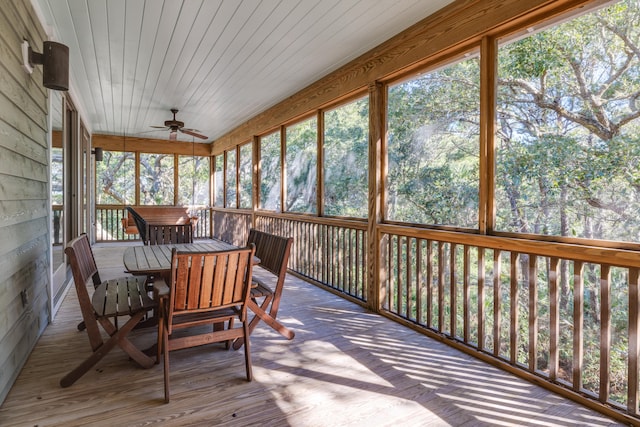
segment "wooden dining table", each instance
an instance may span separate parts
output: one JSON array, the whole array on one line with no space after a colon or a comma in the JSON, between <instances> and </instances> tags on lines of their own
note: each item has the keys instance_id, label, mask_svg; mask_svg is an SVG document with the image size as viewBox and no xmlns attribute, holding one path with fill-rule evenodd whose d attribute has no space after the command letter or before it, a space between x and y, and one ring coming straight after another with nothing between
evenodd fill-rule
<instances>
[{"instance_id":1,"label":"wooden dining table","mask_svg":"<svg viewBox=\"0 0 640 427\"><path fill-rule=\"evenodd\" d=\"M172 251L175 248L180 251L206 252L238 249L238 246L219 240L208 240L205 242L197 242L191 243L173 244L134 246L126 248L123 255L123 261L126 271L134 275L154 275L166 277L170 274ZM260 260L254 255L253 264L259 264Z\"/></svg>"},{"instance_id":2,"label":"wooden dining table","mask_svg":"<svg viewBox=\"0 0 640 427\"><path fill-rule=\"evenodd\" d=\"M238 249L239 247L223 241L214 239L201 242L173 244L151 245L146 245L134 246L126 248L123 255L123 261L126 271L134 275L139 275L156 276L164 279L165 284L169 283L171 276L171 266L172 252L174 248L180 251L205 252L231 250ZM157 324L157 318L154 316L149 319L139 324L139 328L146 328ZM155 354L155 344L148 349L144 350L144 354L151 355ZM260 259L254 255L253 264L255 265L260 263ZM158 298L158 291L154 283L154 299ZM252 301L249 307L257 307L257 305Z\"/></svg>"}]
</instances>

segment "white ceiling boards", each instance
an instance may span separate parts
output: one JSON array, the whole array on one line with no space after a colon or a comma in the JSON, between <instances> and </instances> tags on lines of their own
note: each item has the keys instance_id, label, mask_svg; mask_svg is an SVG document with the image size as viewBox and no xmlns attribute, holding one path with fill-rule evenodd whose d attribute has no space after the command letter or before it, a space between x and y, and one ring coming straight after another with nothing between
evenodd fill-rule
<instances>
[{"instance_id":1,"label":"white ceiling boards","mask_svg":"<svg viewBox=\"0 0 640 427\"><path fill-rule=\"evenodd\" d=\"M172 118L171 108L180 109L179 117L187 128L196 129L213 140L260 112L293 94L448 4L450 0L103 0L32 0L43 18L52 38L69 46L71 89L92 132L169 139L169 132L149 128ZM179 134L179 139L191 142L192 136Z\"/></svg>"}]
</instances>

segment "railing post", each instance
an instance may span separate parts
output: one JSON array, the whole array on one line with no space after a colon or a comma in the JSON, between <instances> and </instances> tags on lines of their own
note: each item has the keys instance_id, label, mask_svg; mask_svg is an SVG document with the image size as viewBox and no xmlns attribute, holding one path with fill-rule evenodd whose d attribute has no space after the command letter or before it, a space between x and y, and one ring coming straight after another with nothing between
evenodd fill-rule
<instances>
[{"instance_id":1,"label":"railing post","mask_svg":"<svg viewBox=\"0 0 640 427\"><path fill-rule=\"evenodd\" d=\"M381 299L380 290L380 278L382 266L380 264L381 243L377 231L377 226L382 222L384 201L383 196L383 184L386 170L384 157L385 107L385 93L384 86L377 81L369 85L369 183L367 242L368 240L367 267L368 274L366 295L368 307L375 312L379 312Z\"/></svg>"}]
</instances>

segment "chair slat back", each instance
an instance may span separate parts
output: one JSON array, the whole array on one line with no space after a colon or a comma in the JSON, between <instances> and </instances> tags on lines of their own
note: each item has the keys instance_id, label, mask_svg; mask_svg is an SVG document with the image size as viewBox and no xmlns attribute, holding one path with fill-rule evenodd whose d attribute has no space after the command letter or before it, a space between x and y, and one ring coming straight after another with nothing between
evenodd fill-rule
<instances>
[{"instance_id":1,"label":"chair slat back","mask_svg":"<svg viewBox=\"0 0 640 427\"><path fill-rule=\"evenodd\" d=\"M254 244L256 248L255 253L256 257L260 258L260 266L271 272L277 276L283 278L286 272L291 245L293 241L292 237L286 238L271 234L254 229L250 229L247 244Z\"/></svg>"},{"instance_id":2,"label":"chair slat back","mask_svg":"<svg viewBox=\"0 0 640 427\"><path fill-rule=\"evenodd\" d=\"M87 235L83 233L68 243L65 249L65 253L69 258L75 286L84 322L93 348L100 343L93 342L93 337L99 336L99 330L91 300L86 287L87 282L91 277L94 287L98 286L101 282L95 260Z\"/></svg>"},{"instance_id":3,"label":"chair slat back","mask_svg":"<svg viewBox=\"0 0 640 427\"><path fill-rule=\"evenodd\" d=\"M136 211L131 207L127 205L126 209L133 218L139 233L140 237L143 242L146 242L147 240L146 232L147 224L143 217Z\"/></svg>"},{"instance_id":4,"label":"chair slat back","mask_svg":"<svg viewBox=\"0 0 640 427\"><path fill-rule=\"evenodd\" d=\"M245 304L249 296L252 267L251 261L254 254L254 248L250 247L229 251L207 252L191 252L172 250L172 266L168 320L169 333L171 333L172 320L174 316L189 313L211 311L234 306L242 306L242 320L246 315L246 308Z\"/></svg>"},{"instance_id":5,"label":"chair slat back","mask_svg":"<svg viewBox=\"0 0 640 427\"><path fill-rule=\"evenodd\" d=\"M191 223L185 224L152 224L146 223L146 239L143 243L150 245L188 243L193 243L193 228Z\"/></svg>"},{"instance_id":6,"label":"chair slat back","mask_svg":"<svg viewBox=\"0 0 640 427\"><path fill-rule=\"evenodd\" d=\"M94 287L98 286L101 282L99 274L95 260L87 235L83 233L79 236L68 243L64 251L70 259L71 268L76 286L81 285L86 290L86 283L91 277Z\"/></svg>"}]
</instances>

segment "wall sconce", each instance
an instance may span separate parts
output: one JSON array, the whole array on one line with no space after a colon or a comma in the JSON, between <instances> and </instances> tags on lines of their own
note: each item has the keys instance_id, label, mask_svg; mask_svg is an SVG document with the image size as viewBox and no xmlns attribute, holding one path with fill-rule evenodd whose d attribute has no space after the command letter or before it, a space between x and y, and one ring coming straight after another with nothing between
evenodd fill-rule
<instances>
[{"instance_id":1,"label":"wall sconce","mask_svg":"<svg viewBox=\"0 0 640 427\"><path fill-rule=\"evenodd\" d=\"M95 155L95 161L103 161L103 149L100 147L96 147L95 149L90 152Z\"/></svg>"},{"instance_id":2,"label":"wall sconce","mask_svg":"<svg viewBox=\"0 0 640 427\"><path fill-rule=\"evenodd\" d=\"M39 64L43 64L43 85L50 89L62 91L68 91L69 85L69 48L63 44L51 41L45 41L43 44L43 53L34 52L29 45L28 41L24 40L22 46L23 66L27 73L32 74L34 65Z\"/></svg>"}]
</instances>

